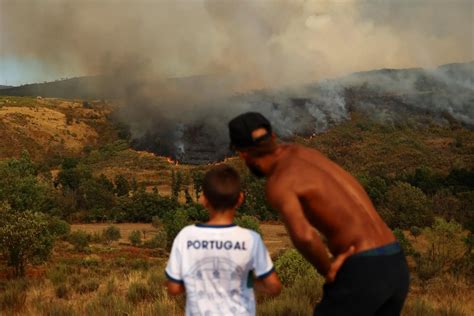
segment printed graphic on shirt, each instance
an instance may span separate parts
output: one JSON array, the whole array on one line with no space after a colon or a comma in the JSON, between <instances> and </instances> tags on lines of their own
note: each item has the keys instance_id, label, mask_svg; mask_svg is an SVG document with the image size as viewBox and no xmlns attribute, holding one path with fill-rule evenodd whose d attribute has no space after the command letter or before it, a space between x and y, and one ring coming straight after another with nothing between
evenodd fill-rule
<instances>
[{"instance_id":1,"label":"printed graphic on shirt","mask_svg":"<svg viewBox=\"0 0 474 316\"><path fill-rule=\"evenodd\" d=\"M198 261L194 264L186 278L186 289L189 290L189 304L188 306L190 314L199 314L203 311L205 315L221 315L230 314L234 315L241 314L251 314L250 310L252 299L249 291L245 291L246 285L246 278L243 276L245 272L240 266L228 258L222 257L209 257ZM228 304L221 304L226 299Z\"/></svg>"}]
</instances>

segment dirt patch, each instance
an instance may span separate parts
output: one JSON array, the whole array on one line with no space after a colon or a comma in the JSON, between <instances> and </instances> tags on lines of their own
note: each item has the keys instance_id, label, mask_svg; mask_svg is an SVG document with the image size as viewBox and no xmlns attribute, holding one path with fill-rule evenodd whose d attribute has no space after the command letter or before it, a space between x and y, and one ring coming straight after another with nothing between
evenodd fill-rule
<instances>
[{"instance_id":1,"label":"dirt patch","mask_svg":"<svg viewBox=\"0 0 474 316\"><path fill-rule=\"evenodd\" d=\"M143 239L147 239L155 233L156 233L156 229L152 225L148 223L121 223L117 224L101 223L96 223L92 224L75 224L71 225L71 231L82 230L91 234L95 233L99 233L111 225L115 226L119 229L121 234L121 239L118 241L124 243L129 243L128 237L132 231L137 230L145 234L145 238Z\"/></svg>"},{"instance_id":2,"label":"dirt patch","mask_svg":"<svg viewBox=\"0 0 474 316\"><path fill-rule=\"evenodd\" d=\"M122 223L118 224L98 223L92 224L75 224L71 225L71 231L82 230L91 234L100 232L109 226L112 225L116 226L120 231L122 236L119 242L128 243L128 235L134 230L138 230L145 233L147 239L156 233L156 229L149 223ZM293 247L284 226L280 224L261 224L260 227L264 237L264 241L270 253L273 254L278 252L283 249L287 249Z\"/></svg>"}]
</instances>

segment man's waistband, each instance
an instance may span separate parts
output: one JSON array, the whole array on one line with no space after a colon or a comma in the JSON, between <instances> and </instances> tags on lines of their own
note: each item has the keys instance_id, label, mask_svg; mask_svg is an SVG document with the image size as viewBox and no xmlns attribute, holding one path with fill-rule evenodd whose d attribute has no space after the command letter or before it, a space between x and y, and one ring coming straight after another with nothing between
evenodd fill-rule
<instances>
[{"instance_id":1,"label":"man's waistband","mask_svg":"<svg viewBox=\"0 0 474 316\"><path fill-rule=\"evenodd\" d=\"M367 250L354 254L353 257L359 257L376 256L380 256L393 255L401 252L402 249L399 243L400 242L393 242L379 247Z\"/></svg>"}]
</instances>

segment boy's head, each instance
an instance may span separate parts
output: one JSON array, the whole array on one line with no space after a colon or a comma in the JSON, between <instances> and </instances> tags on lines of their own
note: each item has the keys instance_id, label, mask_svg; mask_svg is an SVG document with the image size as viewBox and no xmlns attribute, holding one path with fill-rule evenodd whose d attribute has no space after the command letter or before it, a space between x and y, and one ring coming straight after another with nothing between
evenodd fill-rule
<instances>
[{"instance_id":1,"label":"boy's head","mask_svg":"<svg viewBox=\"0 0 474 316\"><path fill-rule=\"evenodd\" d=\"M225 164L221 164L214 167L205 174L202 187L203 191L203 197L208 205L215 211L222 211L237 208L242 201L243 196L241 192L241 188L240 177L236 170Z\"/></svg>"}]
</instances>

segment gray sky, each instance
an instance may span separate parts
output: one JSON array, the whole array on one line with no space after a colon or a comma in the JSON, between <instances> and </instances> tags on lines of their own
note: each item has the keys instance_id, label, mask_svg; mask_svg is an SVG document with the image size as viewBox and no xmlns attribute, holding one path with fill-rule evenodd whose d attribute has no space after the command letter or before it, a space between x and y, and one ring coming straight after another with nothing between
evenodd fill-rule
<instances>
[{"instance_id":1,"label":"gray sky","mask_svg":"<svg viewBox=\"0 0 474 316\"><path fill-rule=\"evenodd\" d=\"M174 77L204 74L233 74L240 78L242 90L296 84L358 71L380 68L431 67L444 63L474 61L474 0L415 0L381 1L344 0L292 1L222 1L80 0L0 0L0 84L18 85L23 83L47 81L67 77L105 73L126 69L136 77Z\"/></svg>"}]
</instances>

